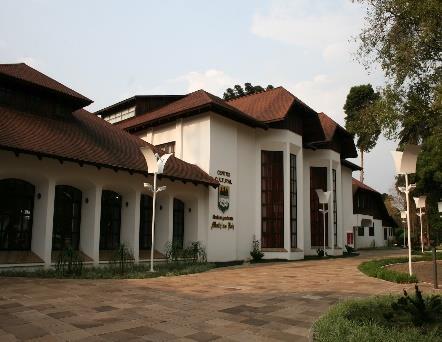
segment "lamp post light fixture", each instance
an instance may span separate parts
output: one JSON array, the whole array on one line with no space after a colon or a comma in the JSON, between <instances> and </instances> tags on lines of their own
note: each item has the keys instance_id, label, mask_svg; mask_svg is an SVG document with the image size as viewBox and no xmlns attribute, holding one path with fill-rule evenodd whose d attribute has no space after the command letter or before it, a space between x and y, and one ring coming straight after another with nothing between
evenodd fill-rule
<instances>
[{"instance_id":1,"label":"lamp post light fixture","mask_svg":"<svg viewBox=\"0 0 442 342\"><path fill-rule=\"evenodd\" d=\"M406 246L406 233L405 226L407 215L407 211L401 211L401 219L403 224L404 236L404 240L403 245L405 249Z\"/></svg>"},{"instance_id":2,"label":"lamp post light fixture","mask_svg":"<svg viewBox=\"0 0 442 342\"><path fill-rule=\"evenodd\" d=\"M329 212L325 208L326 203L328 205L331 193L331 191L327 191L325 192L321 189L317 189L315 190L318 196L319 202L321 205L322 203L322 209L319 209L323 216L323 226L324 234L323 241L324 257L326 254L326 214Z\"/></svg>"},{"instance_id":3,"label":"lamp post light fixture","mask_svg":"<svg viewBox=\"0 0 442 342\"><path fill-rule=\"evenodd\" d=\"M422 215L423 217L424 213L422 212L422 208L425 208L425 204L426 196L422 196L418 197L413 197L416 205L416 208L420 210L419 211L417 214L418 217L419 215L420 221L420 228L421 246L421 250L423 254L424 250L423 231Z\"/></svg>"},{"instance_id":4,"label":"lamp post light fixture","mask_svg":"<svg viewBox=\"0 0 442 342\"><path fill-rule=\"evenodd\" d=\"M165 154L160 157L158 153L154 153L151 148L147 147L142 147L141 150L146 161L148 167L148 171L153 173L154 177L153 186L149 183L144 183L144 187L148 190L153 193L152 214L151 239L151 253L150 268L150 272L154 272L154 243L155 223L156 201L156 193L166 190L166 186L157 187L157 175L163 173L167 162L169 158L172 154Z\"/></svg>"},{"instance_id":5,"label":"lamp post light fixture","mask_svg":"<svg viewBox=\"0 0 442 342\"><path fill-rule=\"evenodd\" d=\"M415 184L409 184L408 179L408 174L412 174L416 172L416 164L418 155L420 151L420 147L415 145L407 145L404 149L404 151L391 151L395 165L396 173L397 175L404 174L405 176L405 187L399 187L400 191L405 193L406 201L407 223L408 248L409 264L409 274L412 275L411 247L411 227L409 211L410 204L409 201L409 193L415 188Z\"/></svg>"},{"instance_id":6,"label":"lamp post light fixture","mask_svg":"<svg viewBox=\"0 0 442 342\"><path fill-rule=\"evenodd\" d=\"M440 217L442 217L442 202L441 200L439 203L438 201L438 212L441 213Z\"/></svg>"}]
</instances>

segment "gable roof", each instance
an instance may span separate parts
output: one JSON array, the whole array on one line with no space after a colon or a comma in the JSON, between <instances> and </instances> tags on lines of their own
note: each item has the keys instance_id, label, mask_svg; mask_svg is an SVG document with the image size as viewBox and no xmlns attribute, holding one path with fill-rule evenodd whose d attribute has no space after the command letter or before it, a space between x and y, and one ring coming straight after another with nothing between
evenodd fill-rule
<instances>
[{"instance_id":1,"label":"gable roof","mask_svg":"<svg viewBox=\"0 0 442 342\"><path fill-rule=\"evenodd\" d=\"M327 141L331 141L337 131L341 132L345 135L350 136L353 140L353 135L346 130L345 128L341 126L329 116L322 112L318 113L321 124Z\"/></svg>"},{"instance_id":2,"label":"gable roof","mask_svg":"<svg viewBox=\"0 0 442 342\"><path fill-rule=\"evenodd\" d=\"M373 192L380 194L380 193L367 185L358 180L354 178L352 178L352 186L356 187L354 188L359 188Z\"/></svg>"},{"instance_id":3,"label":"gable roof","mask_svg":"<svg viewBox=\"0 0 442 342\"><path fill-rule=\"evenodd\" d=\"M145 127L160 123L162 123L197 112L212 110L221 113L226 116L254 127L264 127L263 124L254 118L227 104L224 100L203 90L199 90L189 94L183 98L173 102L156 110L137 116L121 121L115 124L118 127L122 129L132 129L140 127L140 126Z\"/></svg>"},{"instance_id":4,"label":"gable roof","mask_svg":"<svg viewBox=\"0 0 442 342\"><path fill-rule=\"evenodd\" d=\"M278 87L273 89L254 94L244 96L227 101L228 104L252 116L258 120L265 122L270 122L284 119L287 115L289 110L297 98L283 87Z\"/></svg>"},{"instance_id":5,"label":"gable roof","mask_svg":"<svg viewBox=\"0 0 442 342\"><path fill-rule=\"evenodd\" d=\"M93 101L42 73L24 63L18 63L16 64L0 64L0 76L6 77L27 85L35 86L41 89L48 90L70 98L79 102L84 106L90 105Z\"/></svg>"}]
</instances>

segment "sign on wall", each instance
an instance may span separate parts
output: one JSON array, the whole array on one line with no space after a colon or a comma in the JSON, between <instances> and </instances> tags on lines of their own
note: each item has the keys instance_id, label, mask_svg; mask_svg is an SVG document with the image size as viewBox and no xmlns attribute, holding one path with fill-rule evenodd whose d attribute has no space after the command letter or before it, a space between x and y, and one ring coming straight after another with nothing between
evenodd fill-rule
<instances>
[{"instance_id":1,"label":"sign on wall","mask_svg":"<svg viewBox=\"0 0 442 342\"><path fill-rule=\"evenodd\" d=\"M228 229L226 230L234 229L233 217L229 216L224 216L225 213L229 210L230 206L230 185L232 185L231 176L230 172L222 170L218 170L215 179L221 183L218 189L218 208L222 213L223 215L213 214L212 217L213 220L211 225L211 229Z\"/></svg>"}]
</instances>

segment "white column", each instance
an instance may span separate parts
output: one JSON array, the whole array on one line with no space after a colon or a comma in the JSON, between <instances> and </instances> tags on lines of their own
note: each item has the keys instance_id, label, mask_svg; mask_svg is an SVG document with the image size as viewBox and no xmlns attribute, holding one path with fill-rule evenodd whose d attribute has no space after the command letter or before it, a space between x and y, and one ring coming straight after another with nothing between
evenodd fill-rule
<instances>
[{"instance_id":1,"label":"white column","mask_svg":"<svg viewBox=\"0 0 442 342\"><path fill-rule=\"evenodd\" d=\"M52 243L53 224L55 189L55 181L51 179L41 183L36 186L36 197L34 201L34 211L32 235L31 250L41 258L44 262L45 268L49 268L51 265Z\"/></svg>"},{"instance_id":2,"label":"white column","mask_svg":"<svg viewBox=\"0 0 442 342\"><path fill-rule=\"evenodd\" d=\"M140 201L141 191L132 191L123 194L122 197L123 202L122 205L122 216L120 236L120 242L124 244L133 254L136 264L139 260L139 235L140 213Z\"/></svg>"},{"instance_id":3,"label":"white column","mask_svg":"<svg viewBox=\"0 0 442 342\"><path fill-rule=\"evenodd\" d=\"M336 180L337 212L337 241L335 242L337 247L339 248L343 248L344 230L343 213L342 207L343 207L342 181L342 170L341 165L339 162L338 165L336 169Z\"/></svg>"},{"instance_id":4,"label":"white column","mask_svg":"<svg viewBox=\"0 0 442 342\"><path fill-rule=\"evenodd\" d=\"M308 181L304 180L303 176L304 172L303 167L303 150L300 148L296 157L296 161L297 193L297 243L298 249L304 250L304 208L305 204L304 199L304 182L310 183L309 179ZM306 211L306 216L310 213Z\"/></svg>"},{"instance_id":5,"label":"white column","mask_svg":"<svg viewBox=\"0 0 442 342\"><path fill-rule=\"evenodd\" d=\"M99 265L99 249L100 231L101 209L101 203L102 187L96 185L84 192L83 194L82 215L80 231L80 250L85 254L92 259L95 266Z\"/></svg>"},{"instance_id":6,"label":"white column","mask_svg":"<svg viewBox=\"0 0 442 342\"><path fill-rule=\"evenodd\" d=\"M333 213L333 203L334 199L333 188L333 172L332 174L333 167L333 163L330 159L329 164L328 170L327 191L331 191L329 204L328 205L328 247L332 249L333 253L334 251L334 234Z\"/></svg>"},{"instance_id":7,"label":"white column","mask_svg":"<svg viewBox=\"0 0 442 342\"><path fill-rule=\"evenodd\" d=\"M291 251L290 228L290 152L289 143L286 143L283 154L283 171L284 193L284 248L289 252Z\"/></svg>"},{"instance_id":8,"label":"white column","mask_svg":"<svg viewBox=\"0 0 442 342\"><path fill-rule=\"evenodd\" d=\"M183 157L183 121L182 119L178 119L176 122L176 131L175 150L175 156L182 159Z\"/></svg>"}]
</instances>

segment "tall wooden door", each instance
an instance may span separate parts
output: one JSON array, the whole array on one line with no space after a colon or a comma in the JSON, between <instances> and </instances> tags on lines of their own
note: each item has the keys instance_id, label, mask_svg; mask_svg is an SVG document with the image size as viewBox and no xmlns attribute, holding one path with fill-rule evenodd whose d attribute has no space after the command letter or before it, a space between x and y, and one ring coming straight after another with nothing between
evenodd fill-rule
<instances>
[{"instance_id":1,"label":"tall wooden door","mask_svg":"<svg viewBox=\"0 0 442 342\"><path fill-rule=\"evenodd\" d=\"M279 151L261 151L261 212L262 218L261 225L261 244L263 248L284 248L284 194L283 171L283 152Z\"/></svg>"},{"instance_id":2,"label":"tall wooden door","mask_svg":"<svg viewBox=\"0 0 442 342\"><path fill-rule=\"evenodd\" d=\"M311 247L322 247L324 244L324 227L322 213L319 212L320 207L319 200L315 189L322 189L323 191L327 191L327 167L310 167L310 200L311 222ZM326 215L326 222L325 226L326 232L326 244L328 247L328 215Z\"/></svg>"}]
</instances>

